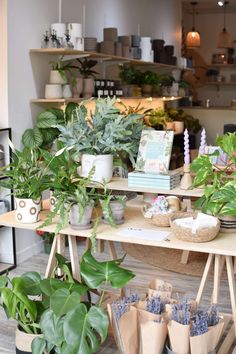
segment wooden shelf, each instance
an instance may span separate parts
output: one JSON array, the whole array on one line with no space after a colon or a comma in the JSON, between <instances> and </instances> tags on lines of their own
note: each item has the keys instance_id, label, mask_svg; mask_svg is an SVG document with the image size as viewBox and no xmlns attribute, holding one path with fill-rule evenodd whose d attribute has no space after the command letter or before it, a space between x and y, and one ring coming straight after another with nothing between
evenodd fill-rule
<instances>
[{"instance_id":1,"label":"wooden shelf","mask_svg":"<svg viewBox=\"0 0 236 354\"><path fill-rule=\"evenodd\" d=\"M15 268L15 265L13 264L5 263L1 263L0 261L0 275L6 272L7 271L11 270L11 269Z\"/></svg>"},{"instance_id":2,"label":"wooden shelf","mask_svg":"<svg viewBox=\"0 0 236 354\"><path fill-rule=\"evenodd\" d=\"M49 103L60 103L62 104L72 102L81 102L85 99L81 98L72 98L66 99L62 98L54 99L36 98L38 99L31 99L31 103L40 103L44 104Z\"/></svg>"},{"instance_id":3,"label":"wooden shelf","mask_svg":"<svg viewBox=\"0 0 236 354\"><path fill-rule=\"evenodd\" d=\"M219 82L215 81L217 82L207 82L207 85L214 86L235 86L236 84L236 82Z\"/></svg>"},{"instance_id":4,"label":"wooden shelf","mask_svg":"<svg viewBox=\"0 0 236 354\"><path fill-rule=\"evenodd\" d=\"M31 53L54 55L68 56L81 57L90 57L95 59L101 62L106 61L108 61L130 63L134 65L143 66L149 66L153 68L174 69L178 68L180 69L189 70L193 70L189 68L179 68L178 66L174 65L164 64L145 61L119 56L110 55L101 53L94 52L82 51L71 49L71 50L63 48L40 48L38 49L31 49L30 52Z\"/></svg>"}]
</instances>

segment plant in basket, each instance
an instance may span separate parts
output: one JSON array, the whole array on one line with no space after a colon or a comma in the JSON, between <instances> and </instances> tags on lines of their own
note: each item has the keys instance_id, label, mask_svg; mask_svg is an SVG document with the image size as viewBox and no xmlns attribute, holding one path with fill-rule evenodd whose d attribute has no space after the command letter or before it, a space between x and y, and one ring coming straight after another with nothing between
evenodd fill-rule
<instances>
[{"instance_id":1,"label":"plant in basket","mask_svg":"<svg viewBox=\"0 0 236 354\"><path fill-rule=\"evenodd\" d=\"M227 155L227 163L224 165L219 165L215 163L215 157L219 156L219 150L217 150L212 154L200 156L193 161L191 165L191 170L196 173L193 183L194 187L204 186L204 195L196 201L195 206L197 209L201 209L203 212L218 216L221 221L223 221L221 227L225 230L229 227L230 229L230 223L235 229L236 225L236 218L230 218L236 216L236 185L233 177L236 175L235 169L236 163L236 133L229 133L217 138L216 142L222 152ZM227 223L227 218L232 221ZM226 216L226 221L223 220Z\"/></svg>"}]
</instances>

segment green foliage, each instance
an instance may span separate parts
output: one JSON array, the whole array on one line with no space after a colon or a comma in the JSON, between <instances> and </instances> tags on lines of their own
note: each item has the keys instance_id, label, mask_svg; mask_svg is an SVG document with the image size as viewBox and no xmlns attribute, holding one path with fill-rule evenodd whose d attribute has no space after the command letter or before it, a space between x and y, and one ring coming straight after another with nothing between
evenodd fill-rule
<instances>
[{"instance_id":1,"label":"green foliage","mask_svg":"<svg viewBox=\"0 0 236 354\"><path fill-rule=\"evenodd\" d=\"M163 127L167 124L165 123L168 122L172 121L171 117L169 115L166 110L159 108L152 110L146 114L146 121L150 127L157 128Z\"/></svg>"},{"instance_id":2,"label":"green foliage","mask_svg":"<svg viewBox=\"0 0 236 354\"><path fill-rule=\"evenodd\" d=\"M86 78L93 77L97 74L99 74L95 71L91 69L95 66L96 66L97 62L96 60L89 59L85 58L81 59L77 58L76 61L77 61L79 65L78 66L74 65L73 68L77 69L83 78Z\"/></svg>"},{"instance_id":3,"label":"green foliage","mask_svg":"<svg viewBox=\"0 0 236 354\"><path fill-rule=\"evenodd\" d=\"M22 142L24 146L30 149L41 148L47 149L53 142L58 136L60 132L56 127L57 124L64 125L68 120L73 119L73 113L79 105L75 103L68 103L66 107L65 114L62 109L53 108L47 109L37 115L36 119L36 123L34 127L26 130L25 131L22 136Z\"/></svg>"},{"instance_id":4,"label":"green foliage","mask_svg":"<svg viewBox=\"0 0 236 354\"><path fill-rule=\"evenodd\" d=\"M100 307L105 290L100 294L96 291L100 298L99 304L94 304L90 301L82 301L80 292L75 291L75 286L84 287L84 291L93 292L95 288L100 287L109 283L116 288L125 286L134 276L132 272L120 267L123 258L118 260L103 262L98 262L88 250L82 258L81 267L81 272L82 284L73 279L71 272L71 265L61 256L57 255L60 269L63 269L70 281L53 279L46 279L41 282L41 287L43 294L49 298L48 307L41 316L40 327L43 334L42 338L36 338L32 344L32 350L33 354L43 354L46 349L62 354L90 354L96 352L107 337L108 325L108 317L106 312ZM52 280L56 281L56 287ZM90 295L87 299L91 299Z\"/></svg>"},{"instance_id":5,"label":"green foliage","mask_svg":"<svg viewBox=\"0 0 236 354\"><path fill-rule=\"evenodd\" d=\"M182 109L168 108L166 111L173 121L183 121L184 123L185 128L187 128L189 132L191 132L195 134L199 132L200 131L202 127L198 119L188 114Z\"/></svg>"},{"instance_id":6,"label":"green foliage","mask_svg":"<svg viewBox=\"0 0 236 354\"><path fill-rule=\"evenodd\" d=\"M159 86L160 84L160 76L157 74L153 72L149 71L144 71L146 72L142 73L141 78L141 84L154 85Z\"/></svg>"},{"instance_id":7,"label":"green foliage","mask_svg":"<svg viewBox=\"0 0 236 354\"><path fill-rule=\"evenodd\" d=\"M221 148L223 152L227 154L228 158L228 162L226 166L218 166L212 163L211 156L214 155L218 155L218 151L210 155L204 155L200 156L193 161L191 165L191 170L196 173L193 183L194 187L205 186L204 195L198 199L195 205L196 208L200 208L203 212L210 213L214 215L220 214L223 215L236 215L236 186L235 181L229 178L230 175L235 176L236 158L235 154L236 148L236 133L229 133L217 138L217 143Z\"/></svg>"},{"instance_id":8,"label":"green foliage","mask_svg":"<svg viewBox=\"0 0 236 354\"><path fill-rule=\"evenodd\" d=\"M44 190L48 189L50 179L49 174L48 166L40 161L42 150L36 150L25 148L21 151L14 149L13 151L11 164L5 166L0 169L8 179L0 181L0 186L7 189L14 190L14 196L18 198L27 198L37 200L41 198L41 194Z\"/></svg>"},{"instance_id":9,"label":"green foliage","mask_svg":"<svg viewBox=\"0 0 236 354\"><path fill-rule=\"evenodd\" d=\"M163 74L159 76L159 80L160 86L167 87L172 86L172 84L175 80L174 79L171 75L165 74Z\"/></svg>"},{"instance_id":10,"label":"green foliage","mask_svg":"<svg viewBox=\"0 0 236 354\"><path fill-rule=\"evenodd\" d=\"M95 111L90 113L89 118L87 110L84 105L80 105L76 111L77 120L71 121L66 124L66 126L60 125L57 126L61 133L58 139L68 147L73 149L74 155L77 160L83 153L94 154L112 154L117 156L122 155L127 155L134 166L138 150L141 133L143 126L143 116L139 114L135 114L123 115L115 106L115 99L106 98L108 99L100 99L96 101Z\"/></svg>"},{"instance_id":11,"label":"green foliage","mask_svg":"<svg viewBox=\"0 0 236 354\"><path fill-rule=\"evenodd\" d=\"M134 84L138 85L141 84L142 80L142 72L135 68L131 65L125 65L121 64L120 66L119 64L119 76L122 82L122 83L132 85L130 84Z\"/></svg>"},{"instance_id":12,"label":"green foliage","mask_svg":"<svg viewBox=\"0 0 236 354\"><path fill-rule=\"evenodd\" d=\"M57 70L62 78L62 79L66 81L67 78L66 75L67 70L69 73L73 67L71 61L63 61L63 57L65 56L62 56L55 61L51 61L50 63L52 66L52 70Z\"/></svg>"}]
</instances>

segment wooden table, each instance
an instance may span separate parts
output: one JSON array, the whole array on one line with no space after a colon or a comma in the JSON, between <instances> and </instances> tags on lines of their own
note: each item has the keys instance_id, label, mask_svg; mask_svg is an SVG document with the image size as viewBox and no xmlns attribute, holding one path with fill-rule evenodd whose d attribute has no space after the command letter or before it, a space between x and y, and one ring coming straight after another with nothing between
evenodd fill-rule
<instances>
[{"instance_id":1,"label":"wooden table","mask_svg":"<svg viewBox=\"0 0 236 354\"><path fill-rule=\"evenodd\" d=\"M140 208L135 207L130 207L126 209L125 218L125 223L116 228L112 228L108 225L100 223L97 231L97 239L107 241L110 253L112 258L116 257L115 250L113 244L114 241L159 247L183 250L207 253L208 257L196 298L198 304L201 300L202 296L209 274L212 264L214 268L214 278L212 300L213 303L218 303L218 298L220 282L220 277L225 264L227 272L232 311L232 317L235 324L236 322L236 293L233 264L233 257L236 257L236 233L221 233L212 241L205 243L198 243L186 242L179 240L172 234L168 235L167 240L161 241L143 239L132 237L125 237L120 234L122 229L132 228L137 229L141 228L159 230L169 230L165 228L158 228L142 216ZM53 242L52 248L47 267L45 276L49 277L55 265L55 253L64 254L65 244L65 237L68 237L69 245L69 251L71 260L73 275L76 279L79 279L79 258L77 250L76 236L89 238L92 230L73 230L70 226L60 231L60 234L56 235ZM15 212L13 211L0 216L0 224L6 226L31 230L36 230L42 223L42 221L34 224L24 224L18 223L15 219ZM236 336L236 326L232 326L230 331L218 352L220 354L225 354L229 349ZM41 229L48 232L55 232L56 220L55 222L46 227ZM40 214L44 220L48 211L45 210ZM230 319L228 316L227 323Z\"/></svg>"}]
</instances>

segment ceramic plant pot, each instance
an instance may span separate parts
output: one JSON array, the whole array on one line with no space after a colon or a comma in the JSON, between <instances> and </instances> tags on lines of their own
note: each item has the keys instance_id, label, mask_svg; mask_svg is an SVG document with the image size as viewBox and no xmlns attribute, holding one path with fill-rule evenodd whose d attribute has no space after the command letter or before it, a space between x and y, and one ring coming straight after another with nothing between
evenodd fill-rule
<instances>
[{"instance_id":1,"label":"ceramic plant pot","mask_svg":"<svg viewBox=\"0 0 236 354\"><path fill-rule=\"evenodd\" d=\"M40 337L40 335L31 334L27 334L27 333L20 331L17 327L16 332L16 336L15 340L16 348L16 354L27 354L32 353L31 346L32 341L37 337Z\"/></svg>"},{"instance_id":2,"label":"ceramic plant pot","mask_svg":"<svg viewBox=\"0 0 236 354\"><path fill-rule=\"evenodd\" d=\"M95 87L94 79L92 78L84 78L83 81L83 98L88 99L86 98L91 98L93 96L94 92L94 85Z\"/></svg>"},{"instance_id":3,"label":"ceramic plant pot","mask_svg":"<svg viewBox=\"0 0 236 354\"><path fill-rule=\"evenodd\" d=\"M76 97L80 97L83 91L83 78L79 77L76 80L76 85L75 89L74 94L73 96Z\"/></svg>"},{"instance_id":4,"label":"ceramic plant pot","mask_svg":"<svg viewBox=\"0 0 236 354\"><path fill-rule=\"evenodd\" d=\"M174 130L174 122L166 122L166 126L165 124L166 130Z\"/></svg>"},{"instance_id":5,"label":"ceramic plant pot","mask_svg":"<svg viewBox=\"0 0 236 354\"><path fill-rule=\"evenodd\" d=\"M69 221L72 228L77 230L90 229L92 226L91 218L94 205L94 203L90 203L92 204L84 208L84 213L80 221L79 220L79 206L76 204L72 205L72 206L69 213Z\"/></svg>"},{"instance_id":6,"label":"ceramic plant pot","mask_svg":"<svg viewBox=\"0 0 236 354\"><path fill-rule=\"evenodd\" d=\"M92 168L95 167L95 171L92 177L93 182L94 181L101 182L108 182L111 180L113 173L113 155L97 155L83 154L81 160L81 169L79 170L79 174L83 177L88 177L89 174Z\"/></svg>"},{"instance_id":7,"label":"ceramic plant pot","mask_svg":"<svg viewBox=\"0 0 236 354\"><path fill-rule=\"evenodd\" d=\"M124 213L125 205L118 201L111 201L110 204L110 208L111 208L114 221L115 224L119 225L124 223ZM102 219L105 224L109 224L109 219L107 214L103 212L103 216Z\"/></svg>"},{"instance_id":8,"label":"ceramic plant pot","mask_svg":"<svg viewBox=\"0 0 236 354\"><path fill-rule=\"evenodd\" d=\"M63 98L71 98L72 96L72 92L69 84L65 84L67 85L63 85L62 92Z\"/></svg>"},{"instance_id":9,"label":"ceramic plant pot","mask_svg":"<svg viewBox=\"0 0 236 354\"><path fill-rule=\"evenodd\" d=\"M148 97L152 95L152 87L153 89L152 85L147 84L143 84L142 87L142 92L145 97Z\"/></svg>"},{"instance_id":10,"label":"ceramic plant pot","mask_svg":"<svg viewBox=\"0 0 236 354\"><path fill-rule=\"evenodd\" d=\"M63 85L67 83L67 80L63 78L58 70L51 70L50 72L49 79L49 83L52 84L59 84Z\"/></svg>"},{"instance_id":11,"label":"ceramic plant pot","mask_svg":"<svg viewBox=\"0 0 236 354\"><path fill-rule=\"evenodd\" d=\"M16 221L20 223L35 223L39 221L40 219L41 199L36 200L20 198L15 198L15 213Z\"/></svg>"},{"instance_id":12,"label":"ceramic plant pot","mask_svg":"<svg viewBox=\"0 0 236 354\"><path fill-rule=\"evenodd\" d=\"M176 134L182 134L184 130L184 122L180 121L176 121L172 122L174 123L174 130Z\"/></svg>"},{"instance_id":13,"label":"ceramic plant pot","mask_svg":"<svg viewBox=\"0 0 236 354\"><path fill-rule=\"evenodd\" d=\"M236 216L224 215L218 215L218 217L221 223L220 227L220 231L224 233L236 232Z\"/></svg>"},{"instance_id":14,"label":"ceramic plant pot","mask_svg":"<svg viewBox=\"0 0 236 354\"><path fill-rule=\"evenodd\" d=\"M58 84L47 84L45 87L45 98L48 99L55 99L62 98L62 85Z\"/></svg>"}]
</instances>

